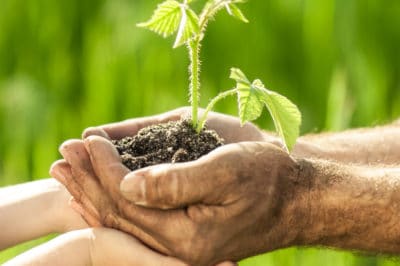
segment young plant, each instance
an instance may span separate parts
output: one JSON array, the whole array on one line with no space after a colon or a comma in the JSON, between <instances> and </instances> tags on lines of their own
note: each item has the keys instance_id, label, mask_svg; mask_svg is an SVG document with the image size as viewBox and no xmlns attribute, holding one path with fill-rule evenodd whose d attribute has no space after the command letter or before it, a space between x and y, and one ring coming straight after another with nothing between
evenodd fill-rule
<instances>
[{"instance_id":1,"label":"young plant","mask_svg":"<svg viewBox=\"0 0 400 266\"><path fill-rule=\"evenodd\" d=\"M184 0L182 3L175 0L167 0L158 5L149 21L137 25L151 30L165 37L177 33L173 47L176 48L185 44L188 49L190 61L189 73L190 75L190 101L192 109L192 124L198 133L203 129L209 112L217 102L227 96L236 94L238 98L239 114L242 126L245 122L255 120L260 116L265 105L272 117L276 129L279 135L283 140L286 148L290 151L299 135L299 129L301 122L301 115L297 107L285 97L275 92L268 90L258 78L251 83L242 71L236 68L232 68L230 78L236 81L236 86L232 89L221 93L213 99L208 105L202 117L198 117L200 82L200 56L201 41L203 40L208 23L216 14L220 10L225 9L232 16L246 23L249 22L236 4L245 2L245 0L207 0L199 15L189 6L194 0Z\"/></svg>"}]
</instances>

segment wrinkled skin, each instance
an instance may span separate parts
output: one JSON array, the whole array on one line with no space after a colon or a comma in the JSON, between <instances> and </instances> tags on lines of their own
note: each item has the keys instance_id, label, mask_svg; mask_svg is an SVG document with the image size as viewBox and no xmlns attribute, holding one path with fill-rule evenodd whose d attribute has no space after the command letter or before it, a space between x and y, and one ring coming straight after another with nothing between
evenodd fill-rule
<instances>
[{"instance_id":1,"label":"wrinkled skin","mask_svg":"<svg viewBox=\"0 0 400 266\"><path fill-rule=\"evenodd\" d=\"M240 129L238 119L224 115L210 114L207 126L216 130L229 143L194 162L156 166L130 172L121 162L117 152L107 138L117 138L134 134L141 128L150 124L179 119L187 109L180 109L160 116L132 120L102 127L89 129L84 133L85 141L73 140L65 142L59 149L65 160L59 161L52 165L51 173L66 186L80 207L79 211L90 225L102 225L128 232L159 252L181 259L191 265L209 266L225 260L235 261L267 251L296 244L300 239L300 231L306 223L306 209L299 206L307 206L303 191L307 188L295 184L307 184L299 173L300 165L276 145L266 142L265 135L250 123Z\"/></svg>"}]
</instances>

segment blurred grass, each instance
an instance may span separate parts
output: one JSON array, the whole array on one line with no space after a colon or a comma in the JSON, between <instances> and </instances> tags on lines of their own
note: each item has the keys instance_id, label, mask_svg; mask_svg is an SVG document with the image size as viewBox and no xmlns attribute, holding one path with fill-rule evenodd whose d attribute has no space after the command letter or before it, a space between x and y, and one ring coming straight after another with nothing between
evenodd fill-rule
<instances>
[{"instance_id":1,"label":"blurred grass","mask_svg":"<svg viewBox=\"0 0 400 266\"><path fill-rule=\"evenodd\" d=\"M50 164L59 157L57 150L58 145L67 138L78 138L83 128L93 125L161 112L187 104L187 59L185 49L171 50L173 39L163 40L154 34L135 27L135 23L148 18L158 1L154 0L79 0L62 1L40 0L31 1L3 0L0 18L0 185L7 185L47 177ZM392 120L400 115L400 0L275 0L261 1L251 0L242 7L252 23L244 25L224 14L217 15L217 23L211 23L203 46L202 105L221 90L229 89L232 83L228 78L230 66L241 67L251 78L258 77L269 87L286 95L300 106L304 117L302 132L326 130L339 130L350 127L374 125ZM246 260L240 265L386 265L395 265L399 263L380 257L365 257L345 252L321 249L299 249L293 248ZM236 114L235 100L230 99L218 105L218 111ZM5 261L28 246L21 246L0 253L0 262ZM264 119L257 122L263 128L271 128L271 121Z\"/></svg>"}]
</instances>

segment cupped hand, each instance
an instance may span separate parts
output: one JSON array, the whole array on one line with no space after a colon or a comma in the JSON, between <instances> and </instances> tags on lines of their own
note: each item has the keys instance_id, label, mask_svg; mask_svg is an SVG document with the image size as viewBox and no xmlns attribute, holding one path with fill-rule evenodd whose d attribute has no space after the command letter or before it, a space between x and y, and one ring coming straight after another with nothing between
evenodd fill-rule
<instances>
[{"instance_id":1,"label":"cupped hand","mask_svg":"<svg viewBox=\"0 0 400 266\"><path fill-rule=\"evenodd\" d=\"M70 192L74 199L72 203L73 208L81 214L88 224L94 227L99 227L104 226L121 230L136 237L152 248L164 254L171 256L180 255L174 251L176 247L170 247L167 243L156 238L152 234L154 228L162 226L163 222L160 220L159 211L137 206L133 204L123 197L119 191L119 184L123 177L130 171L118 161L111 166L114 176L109 180L101 180L97 178L96 170L92 166L91 159L85 148L83 141L77 140L70 140L65 143L59 148L65 159L58 161L53 164L50 171L51 175L64 184ZM109 160L108 155L114 156L114 159L119 159L118 155L111 145L106 139L99 137L90 137L86 142L89 149L90 139L94 138L101 141L104 146L96 145L96 148L104 149L105 160ZM167 214L168 219L177 217L181 218L184 214L180 211L176 211L175 214ZM226 261L218 264L218 266L235 266L233 262ZM99 167L109 166L107 162L103 162ZM137 225L134 220L141 221ZM103 171L98 168L97 171ZM111 150L111 154L107 153Z\"/></svg>"},{"instance_id":2,"label":"cupped hand","mask_svg":"<svg viewBox=\"0 0 400 266\"><path fill-rule=\"evenodd\" d=\"M184 107L158 115L147 117L130 119L124 121L95 127L91 127L85 130L82 137L85 138L91 135L97 135L112 139L120 139L126 136L136 135L139 130L150 125L169 122L178 120L182 118L189 118L191 110L189 107ZM271 141L277 141L277 138L264 133L254 125L251 123L245 123L242 127L240 124L240 120L236 117L231 116L214 112L210 112L207 118L206 128L215 130L225 141L225 143L232 143L244 141L262 141L266 140ZM204 110L200 109L199 111L200 115Z\"/></svg>"},{"instance_id":3,"label":"cupped hand","mask_svg":"<svg viewBox=\"0 0 400 266\"><path fill-rule=\"evenodd\" d=\"M301 228L307 224L307 183L299 172L300 166L287 153L273 145L263 142L245 142L223 146L196 161L186 163L161 165L130 172L121 162L117 152L110 142L102 137L92 136L85 140L85 148L82 141L67 142L61 148L61 152L66 160L64 164L55 165L52 171L57 178L58 168L63 167L71 172L65 179L65 184L82 208L81 213L88 220L92 219L106 226L119 229L134 235L151 247L166 254L180 258L192 265L211 265L224 260L238 260L267 251L296 244L301 241Z\"/></svg>"}]
</instances>

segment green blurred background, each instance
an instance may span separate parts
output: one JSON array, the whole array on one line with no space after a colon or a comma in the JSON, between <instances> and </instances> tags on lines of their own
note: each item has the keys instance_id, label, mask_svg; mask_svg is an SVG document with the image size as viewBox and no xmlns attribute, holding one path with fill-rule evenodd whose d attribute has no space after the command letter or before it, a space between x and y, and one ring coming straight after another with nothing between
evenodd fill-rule
<instances>
[{"instance_id":1,"label":"green blurred background","mask_svg":"<svg viewBox=\"0 0 400 266\"><path fill-rule=\"evenodd\" d=\"M82 129L93 125L162 112L187 104L187 69L188 61L185 49L171 50L173 39L163 40L154 33L134 27L136 23L148 19L159 0L74 0L64 1L42 0L27 1L19 0L1 0L0 16L0 185L7 185L47 177L50 164L59 157L57 147L66 138L79 138ZM259 77L270 88L286 95L299 106L303 114L302 133L381 124L392 120L400 115L400 0L251 0L242 7L251 24L244 24L222 13L210 24L202 52L202 107L221 90L229 89L234 84L228 78L230 66L240 67L251 78ZM396 261L374 256L366 257L345 252L320 249L297 249L293 248L246 260L240 265L397 265ZM38 242L38 240L0 253L0 263ZM217 110L232 114L237 113L234 99L228 99L218 105ZM266 129L271 129L271 121L264 117L258 124Z\"/></svg>"}]
</instances>

